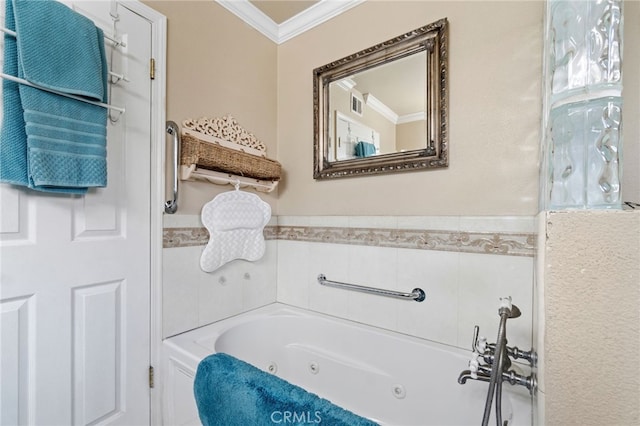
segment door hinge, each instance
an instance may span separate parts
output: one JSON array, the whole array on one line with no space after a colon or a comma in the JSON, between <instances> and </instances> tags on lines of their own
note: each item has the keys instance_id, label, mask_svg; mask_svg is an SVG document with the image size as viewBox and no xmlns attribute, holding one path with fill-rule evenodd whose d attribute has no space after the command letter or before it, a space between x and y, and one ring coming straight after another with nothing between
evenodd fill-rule
<instances>
[{"instance_id":1,"label":"door hinge","mask_svg":"<svg viewBox=\"0 0 640 426\"><path fill-rule=\"evenodd\" d=\"M153 366L149 366L148 376L149 378L149 388L154 388L154 368Z\"/></svg>"},{"instance_id":2,"label":"door hinge","mask_svg":"<svg viewBox=\"0 0 640 426\"><path fill-rule=\"evenodd\" d=\"M150 79L153 80L155 79L155 60L154 58L150 58Z\"/></svg>"}]
</instances>

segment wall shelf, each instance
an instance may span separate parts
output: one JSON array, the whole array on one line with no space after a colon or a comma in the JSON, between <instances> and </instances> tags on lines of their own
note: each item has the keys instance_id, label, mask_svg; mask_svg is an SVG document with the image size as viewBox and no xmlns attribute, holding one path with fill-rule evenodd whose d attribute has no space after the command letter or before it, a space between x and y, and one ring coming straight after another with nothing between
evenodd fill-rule
<instances>
[{"instance_id":1,"label":"wall shelf","mask_svg":"<svg viewBox=\"0 0 640 426\"><path fill-rule=\"evenodd\" d=\"M237 185L241 188L246 186L253 187L256 191L265 193L272 192L277 186L280 181L273 181L263 180L240 176L227 173L213 171L197 167L197 165L193 164L188 166L180 165L180 179L190 181L205 181L216 184L223 185L228 184L233 185Z\"/></svg>"}]
</instances>

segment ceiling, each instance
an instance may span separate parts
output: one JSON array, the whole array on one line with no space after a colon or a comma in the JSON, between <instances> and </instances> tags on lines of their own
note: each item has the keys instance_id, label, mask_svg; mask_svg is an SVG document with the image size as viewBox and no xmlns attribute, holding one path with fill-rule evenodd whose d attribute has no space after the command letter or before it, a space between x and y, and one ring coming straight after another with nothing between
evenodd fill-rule
<instances>
[{"instance_id":1,"label":"ceiling","mask_svg":"<svg viewBox=\"0 0 640 426\"><path fill-rule=\"evenodd\" d=\"M276 43L280 44L328 20L365 1L366 0L214 0L218 3Z\"/></svg>"},{"instance_id":2,"label":"ceiling","mask_svg":"<svg viewBox=\"0 0 640 426\"><path fill-rule=\"evenodd\" d=\"M297 15L320 1L318 0L248 0L252 5L256 7L278 25Z\"/></svg>"}]
</instances>

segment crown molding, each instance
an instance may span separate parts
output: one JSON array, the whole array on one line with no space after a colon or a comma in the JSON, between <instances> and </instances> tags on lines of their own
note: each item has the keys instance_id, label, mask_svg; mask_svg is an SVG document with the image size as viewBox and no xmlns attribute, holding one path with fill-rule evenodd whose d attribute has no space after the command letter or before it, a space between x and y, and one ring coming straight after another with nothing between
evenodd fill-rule
<instances>
[{"instance_id":1,"label":"crown molding","mask_svg":"<svg viewBox=\"0 0 640 426\"><path fill-rule=\"evenodd\" d=\"M363 94L365 104L381 115L389 121L394 124L398 124L398 114L396 113L390 108L385 104L370 93L365 93L367 94Z\"/></svg>"},{"instance_id":2,"label":"crown molding","mask_svg":"<svg viewBox=\"0 0 640 426\"><path fill-rule=\"evenodd\" d=\"M253 5L247 0L214 0L219 4L241 19L267 37L273 41L279 44L278 37L278 25L266 15Z\"/></svg>"},{"instance_id":3,"label":"crown molding","mask_svg":"<svg viewBox=\"0 0 640 426\"><path fill-rule=\"evenodd\" d=\"M351 78L346 78L336 82L336 85L345 91L349 92L354 87L356 86L356 82Z\"/></svg>"},{"instance_id":4,"label":"crown molding","mask_svg":"<svg viewBox=\"0 0 640 426\"><path fill-rule=\"evenodd\" d=\"M279 39L281 43L294 37L341 14L365 1L366 0L321 0L302 12L279 25Z\"/></svg>"},{"instance_id":5,"label":"crown molding","mask_svg":"<svg viewBox=\"0 0 640 426\"><path fill-rule=\"evenodd\" d=\"M261 11L247 0L214 0L219 4L231 12L264 35L276 43L280 44L333 18L365 1L366 0L321 0L302 12L298 14L279 25L277 24Z\"/></svg>"},{"instance_id":6,"label":"crown molding","mask_svg":"<svg viewBox=\"0 0 640 426\"><path fill-rule=\"evenodd\" d=\"M396 124L402 124L417 121L425 121L426 119L426 113L423 111L422 111L414 113L408 114L401 116L398 117L398 120Z\"/></svg>"}]
</instances>

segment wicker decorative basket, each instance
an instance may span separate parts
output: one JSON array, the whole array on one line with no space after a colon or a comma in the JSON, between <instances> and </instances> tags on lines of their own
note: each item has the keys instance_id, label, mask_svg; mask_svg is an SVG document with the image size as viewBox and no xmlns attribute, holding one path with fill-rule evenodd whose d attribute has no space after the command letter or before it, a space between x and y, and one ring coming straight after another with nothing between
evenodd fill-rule
<instances>
[{"instance_id":1,"label":"wicker decorative basket","mask_svg":"<svg viewBox=\"0 0 640 426\"><path fill-rule=\"evenodd\" d=\"M188 166L195 164L199 167L206 169L259 179L277 181L281 176L281 164L274 160L245 152L245 148L240 145L228 143L224 144L205 140L196 136L191 132L183 132L182 140L180 164ZM238 148L230 148L234 145Z\"/></svg>"}]
</instances>

